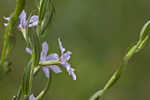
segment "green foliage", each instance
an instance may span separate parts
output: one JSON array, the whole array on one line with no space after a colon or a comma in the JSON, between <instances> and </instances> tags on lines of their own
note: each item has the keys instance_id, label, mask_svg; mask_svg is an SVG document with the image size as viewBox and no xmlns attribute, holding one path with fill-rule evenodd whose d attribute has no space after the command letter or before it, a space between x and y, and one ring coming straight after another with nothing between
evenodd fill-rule
<instances>
[{"instance_id":1,"label":"green foliage","mask_svg":"<svg viewBox=\"0 0 150 100\"><path fill-rule=\"evenodd\" d=\"M38 23L37 30L38 35L43 35L48 26L51 22L55 12L55 8L53 4L53 1L51 0L42 0L37 4L41 5L39 7L39 19Z\"/></svg>"},{"instance_id":2,"label":"green foliage","mask_svg":"<svg viewBox=\"0 0 150 100\"><path fill-rule=\"evenodd\" d=\"M33 60L29 61L28 65L26 66L24 72L23 76L22 80L23 78L22 83L22 91L25 97L29 95L30 92L31 94L31 82L30 84L32 77L31 79L32 75L32 69L33 71L32 66L32 61Z\"/></svg>"},{"instance_id":3,"label":"green foliage","mask_svg":"<svg viewBox=\"0 0 150 100\"><path fill-rule=\"evenodd\" d=\"M37 34L36 33L35 29L34 27L31 35L30 33L30 44L32 51L33 67L34 66L38 66L39 65L40 57L41 49L41 45L40 40Z\"/></svg>"}]
</instances>

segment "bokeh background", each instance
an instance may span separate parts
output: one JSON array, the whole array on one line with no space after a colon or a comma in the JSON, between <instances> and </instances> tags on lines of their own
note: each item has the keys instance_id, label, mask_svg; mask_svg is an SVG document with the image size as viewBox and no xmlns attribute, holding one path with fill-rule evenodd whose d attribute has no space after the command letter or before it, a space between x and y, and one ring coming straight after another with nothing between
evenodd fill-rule
<instances>
[{"instance_id":1,"label":"bokeh background","mask_svg":"<svg viewBox=\"0 0 150 100\"><path fill-rule=\"evenodd\" d=\"M138 39L139 34L140 30L146 21L150 19L150 0L55 0L56 13L53 22L49 27L47 31L48 34L45 39L48 41L50 50L49 52L53 52L58 51L58 47L57 38L60 37L63 41L64 47L73 52L71 60L71 64L76 70L77 77L77 81L73 81L72 79L66 72L56 75L53 74L53 80L51 88L44 99L45 100L87 100L95 92L99 89L101 89L121 62L122 58L129 47L131 47ZM141 52L137 54L130 60L129 65L125 68L120 80L103 96L102 100L150 100L150 65L150 41ZM21 81L23 70L28 60L29 56L24 50L26 45L20 32L16 30L17 36L16 45L14 49L9 58L13 63L13 69L4 79L0 80L0 100L11 100L12 96L16 94L17 90ZM0 39L2 40L4 30L3 21L4 23L3 16L8 16L14 10L15 6L15 0L0 0ZM33 86L34 87L33 91L36 96L44 86L45 78L41 71L38 76L35 78ZM25 8L28 12L35 9L35 6L33 0L27 0L26 8Z\"/></svg>"}]
</instances>

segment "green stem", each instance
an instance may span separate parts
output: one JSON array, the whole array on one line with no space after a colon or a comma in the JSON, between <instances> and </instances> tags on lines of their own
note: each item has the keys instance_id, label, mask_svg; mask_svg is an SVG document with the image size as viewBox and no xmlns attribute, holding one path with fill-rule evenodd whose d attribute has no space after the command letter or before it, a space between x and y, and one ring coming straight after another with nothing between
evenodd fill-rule
<instances>
[{"instance_id":1,"label":"green stem","mask_svg":"<svg viewBox=\"0 0 150 100\"><path fill-rule=\"evenodd\" d=\"M133 56L133 55L141 50L149 39L150 24L149 20L144 26L142 29L141 33L140 34L140 38L136 45L133 46L126 54L123 60L123 63L121 65L115 72L105 85L104 88L98 91L92 96L91 96L89 100L99 100L110 87L111 87L119 80L124 67L127 66L128 62Z\"/></svg>"},{"instance_id":2,"label":"green stem","mask_svg":"<svg viewBox=\"0 0 150 100\"><path fill-rule=\"evenodd\" d=\"M89 100L99 100L109 88L115 84L118 80L119 79L122 72L123 68L125 65L126 64L122 64L112 76L109 81L105 84L104 88L98 91L92 96L91 96Z\"/></svg>"},{"instance_id":3,"label":"green stem","mask_svg":"<svg viewBox=\"0 0 150 100\"><path fill-rule=\"evenodd\" d=\"M10 21L8 22L8 26L7 26L5 31L4 34L4 41L1 57L1 63L3 64L7 57L9 53L12 48L11 45L13 45L11 39L12 38L14 34L13 33L13 28L15 25L19 15L23 9L25 4L25 0L17 0L16 3L16 7L14 12L10 18Z\"/></svg>"},{"instance_id":4,"label":"green stem","mask_svg":"<svg viewBox=\"0 0 150 100\"><path fill-rule=\"evenodd\" d=\"M22 92L21 88L23 87L20 86L18 90L17 95L11 100L21 100L21 96Z\"/></svg>"},{"instance_id":5,"label":"green stem","mask_svg":"<svg viewBox=\"0 0 150 100\"><path fill-rule=\"evenodd\" d=\"M41 66L54 65L60 64L59 63L59 59L57 60L46 61L42 61L38 64Z\"/></svg>"},{"instance_id":6,"label":"green stem","mask_svg":"<svg viewBox=\"0 0 150 100\"><path fill-rule=\"evenodd\" d=\"M32 66L31 69L30 75L29 86L30 90L28 94L30 94L32 90L31 91L32 88L32 84L33 76L34 72L33 74L34 70L34 68L33 67L35 66Z\"/></svg>"},{"instance_id":7,"label":"green stem","mask_svg":"<svg viewBox=\"0 0 150 100\"><path fill-rule=\"evenodd\" d=\"M35 100L42 100L44 96L45 96L49 89L51 85L52 81L52 75L50 71L49 76L51 77L48 78L47 85L45 87L36 98Z\"/></svg>"}]
</instances>

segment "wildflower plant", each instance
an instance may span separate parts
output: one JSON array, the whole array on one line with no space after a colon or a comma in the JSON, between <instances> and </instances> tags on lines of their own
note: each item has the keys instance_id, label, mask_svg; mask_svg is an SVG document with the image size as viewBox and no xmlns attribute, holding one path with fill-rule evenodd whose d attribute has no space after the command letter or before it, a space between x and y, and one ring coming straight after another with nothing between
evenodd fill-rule
<instances>
[{"instance_id":1,"label":"wildflower plant","mask_svg":"<svg viewBox=\"0 0 150 100\"><path fill-rule=\"evenodd\" d=\"M6 24L5 22L4 25L6 29L4 37L4 42L0 63L0 73L2 78L11 67L12 66L8 63L11 62L7 60L9 54L15 44L12 44L11 39L11 35L15 36L16 35L12 34L14 30L19 30L22 34L26 43L26 49L25 47L26 52L30 55L30 59L27 65L24 69L24 73L22 79L22 83L19 88L18 91L17 95L13 97L13 100L41 100L49 89L51 82L52 75L51 72L52 71L56 74L58 74L62 72L62 67L64 67L68 73L73 79L74 80L76 80L76 77L75 70L68 61L70 60L72 52L70 51L66 51L66 50L63 46L61 41L59 37L58 40L58 45L60 49L60 54L54 53L52 53L48 54L48 44L45 39L42 44L42 41L46 32L45 31L50 23L51 23L55 10L52 0L34 0L37 4L37 14L35 15L30 14L30 16L29 17L24 8L25 4L25 0L17 0L16 4L16 8L12 15L9 17L4 17L4 20L6 20ZM36 76L39 70L43 70L44 73L47 79L47 82L44 89L37 96L36 97L32 91L32 83L34 76Z\"/></svg>"},{"instance_id":2,"label":"wildflower plant","mask_svg":"<svg viewBox=\"0 0 150 100\"><path fill-rule=\"evenodd\" d=\"M46 34L45 30L48 28L48 24L50 24L54 15L55 11L55 8L52 0L35 0L36 4L37 10L36 14L27 14L24 8L25 6L25 0L17 0L16 3L16 7L13 13L8 17L4 17L4 20L6 20L6 23L4 23L5 28L4 37L3 47L1 55L0 64L0 78L4 77L11 67L11 62L12 61L8 60L8 56L13 49L14 44L15 45L13 41L15 36L14 32L15 30L19 30L22 34L26 43L25 51L29 54L30 58L27 64L24 68L24 72L22 78L22 80L17 93L12 99L13 100L42 100L45 95L50 87L51 83L52 76L51 72L53 71L55 74L59 74L63 71L62 68L65 68L68 73L72 78L74 80L78 79L77 78L75 71L75 70L69 62L69 61L71 57L72 53L71 51L67 51L64 47L62 42L60 38L58 38L59 53L52 53L48 54L49 49L48 46L49 44L42 38L47 35ZM129 50L125 55L123 59L122 63L105 85L101 90L99 90L90 97L89 100L99 100L107 90L111 87L117 82L120 77L124 67L128 64L128 62L133 56L133 55L137 53L142 49L149 39L150 25L150 21L148 21L141 30L139 39L137 43L132 47ZM47 80L47 82L43 90L37 95L35 95L32 91L32 84L34 76L36 76L39 70L43 71Z\"/></svg>"}]
</instances>

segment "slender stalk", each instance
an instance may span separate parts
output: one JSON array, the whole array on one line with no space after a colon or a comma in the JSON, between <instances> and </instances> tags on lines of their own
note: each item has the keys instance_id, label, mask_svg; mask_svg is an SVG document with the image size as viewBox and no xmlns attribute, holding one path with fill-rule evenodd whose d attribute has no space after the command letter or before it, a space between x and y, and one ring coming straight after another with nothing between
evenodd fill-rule
<instances>
[{"instance_id":1,"label":"slender stalk","mask_svg":"<svg viewBox=\"0 0 150 100\"><path fill-rule=\"evenodd\" d=\"M52 75L50 71L49 75L50 77L48 79L47 83L45 87L36 98L35 100L42 100L44 96L45 96L49 89L51 85L52 81Z\"/></svg>"},{"instance_id":2,"label":"slender stalk","mask_svg":"<svg viewBox=\"0 0 150 100\"><path fill-rule=\"evenodd\" d=\"M95 93L93 93L95 94L88 99L90 100L99 100L110 87L111 87L119 80L124 67L127 66L128 62L133 56L135 54L141 50L149 39L150 27L150 21L148 21L144 26L141 31L139 40L136 45L133 46L126 54L123 60L123 62L120 67L116 70L112 76L105 85L103 89L100 90Z\"/></svg>"},{"instance_id":3,"label":"slender stalk","mask_svg":"<svg viewBox=\"0 0 150 100\"><path fill-rule=\"evenodd\" d=\"M23 9L25 4L25 0L17 0L16 2L16 6L15 10L12 15L11 14L10 21L9 20L8 25L5 30L4 35L4 41L1 57L1 64L4 64L5 59L6 60L8 56L10 51L11 51L13 43L12 45L11 37L12 38L14 34L13 33L13 28L15 25L19 15Z\"/></svg>"},{"instance_id":4,"label":"slender stalk","mask_svg":"<svg viewBox=\"0 0 150 100\"><path fill-rule=\"evenodd\" d=\"M42 61L38 64L41 66L54 65L60 64L59 63L59 59L57 60L46 61Z\"/></svg>"},{"instance_id":5,"label":"slender stalk","mask_svg":"<svg viewBox=\"0 0 150 100\"><path fill-rule=\"evenodd\" d=\"M20 86L19 88L16 96L14 96L12 100L21 100L21 96L22 92L21 88L23 87Z\"/></svg>"}]
</instances>

